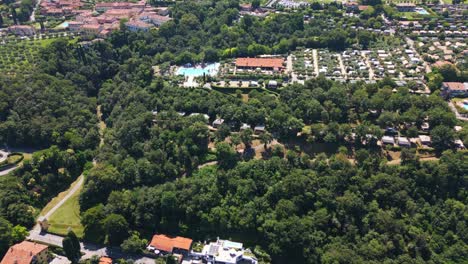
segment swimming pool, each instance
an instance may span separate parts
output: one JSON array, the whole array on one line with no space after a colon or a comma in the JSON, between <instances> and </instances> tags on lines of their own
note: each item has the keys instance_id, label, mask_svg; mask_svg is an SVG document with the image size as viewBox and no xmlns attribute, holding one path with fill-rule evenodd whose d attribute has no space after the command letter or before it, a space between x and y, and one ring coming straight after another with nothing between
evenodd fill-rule
<instances>
[{"instance_id":1,"label":"swimming pool","mask_svg":"<svg viewBox=\"0 0 468 264\"><path fill-rule=\"evenodd\" d=\"M416 8L416 10L415 10L418 14L425 15L429 15L429 12L423 8Z\"/></svg>"},{"instance_id":2,"label":"swimming pool","mask_svg":"<svg viewBox=\"0 0 468 264\"><path fill-rule=\"evenodd\" d=\"M203 74L212 76L217 75L220 64L218 63L212 63L214 64L210 64L206 65L203 69L201 66L191 67L179 67L176 72L177 75L191 76L196 77L202 76L205 75Z\"/></svg>"},{"instance_id":3,"label":"swimming pool","mask_svg":"<svg viewBox=\"0 0 468 264\"><path fill-rule=\"evenodd\" d=\"M463 108L466 110L468 110L468 103L463 103Z\"/></svg>"},{"instance_id":4,"label":"swimming pool","mask_svg":"<svg viewBox=\"0 0 468 264\"><path fill-rule=\"evenodd\" d=\"M55 28L58 28L63 29L68 28L69 24L69 23L70 22L66 21L60 24Z\"/></svg>"}]
</instances>

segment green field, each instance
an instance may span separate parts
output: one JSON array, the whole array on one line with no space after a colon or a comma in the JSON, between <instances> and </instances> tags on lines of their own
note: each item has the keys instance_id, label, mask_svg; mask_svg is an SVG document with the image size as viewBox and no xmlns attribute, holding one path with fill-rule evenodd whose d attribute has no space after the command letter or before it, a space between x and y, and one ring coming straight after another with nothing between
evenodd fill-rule
<instances>
[{"instance_id":1,"label":"green field","mask_svg":"<svg viewBox=\"0 0 468 264\"><path fill-rule=\"evenodd\" d=\"M84 229L81 223L80 218L79 193L80 194L82 187L82 185L77 192L59 208L57 210L54 214L52 214L48 220L50 224L49 231L56 234L65 235L70 227L78 237L82 237ZM54 207L48 205L43 211L47 209L47 207ZM54 200L50 202L53 204ZM59 201L55 201L56 204ZM74 185L72 184L70 188Z\"/></svg>"}]
</instances>

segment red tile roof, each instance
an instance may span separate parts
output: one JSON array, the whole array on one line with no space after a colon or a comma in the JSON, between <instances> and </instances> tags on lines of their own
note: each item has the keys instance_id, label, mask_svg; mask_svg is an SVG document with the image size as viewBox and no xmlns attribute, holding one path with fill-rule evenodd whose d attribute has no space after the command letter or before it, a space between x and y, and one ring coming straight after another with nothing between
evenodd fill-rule
<instances>
[{"instance_id":1,"label":"red tile roof","mask_svg":"<svg viewBox=\"0 0 468 264\"><path fill-rule=\"evenodd\" d=\"M448 88L448 89L453 90L459 90L461 91L466 90L466 89L464 84L460 82L445 82L442 84Z\"/></svg>"},{"instance_id":2,"label":"red tile roof","mask_svg":"<svg viewBox=\"0 0 468 264\"><path fill-rule=\"evenodd\" d=\"M279 69L283 68L284 59L280 58L237 58L236 61L236 66L241 67L256 67L263 68L261 67L270 68L279 68Z\"/></svg>"},{"instance_id":3,"label":"red tile roof","mask_svg":"<svg viewBox=\"0 0 468 264\"><path fill-rule=\"evenodd\" d=\"M192 239L177 236L175 237L170 237L165 235L159 234L161 235L154 235L151 241L150 245L159 250L161 250L167 252L172 252L174 248L176 248L183 249L189 251L192 243Z\"/></svg>"},{"instance_id":4,"label":"red tile roof","mask_svg":"<svg viewBox=\"0 0 468 264\"><path fill-rule=\"evenodd\" d=\"M99 260L99 264L112 264L112 259L109 257L101 257Z\"/></svg>"},{"instance_id":5,"label":"red tile roof","mask_svg":"<svg viewBox=\"0 0 468 264\"><path fill-rule=\"evenodd\" d=\"M27 241L24 241L20 243L12 246L8 251L0 263L1 264L30 264L34 256L49 248L45 245Z\"/></svg>"}]
</instances>

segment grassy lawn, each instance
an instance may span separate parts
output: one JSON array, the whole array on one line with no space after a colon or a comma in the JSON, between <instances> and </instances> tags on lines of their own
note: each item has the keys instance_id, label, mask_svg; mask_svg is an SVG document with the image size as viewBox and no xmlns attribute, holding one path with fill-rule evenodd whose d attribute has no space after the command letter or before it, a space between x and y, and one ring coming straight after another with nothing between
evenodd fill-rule
<instances>
[{"instance_id":1,"label":"grassy lawn","mask_svg":"<svg viewBox=\"0 0 468 264\"><path fill-rule=\"evenodd\" d=\"M82 237L83 233L83 226L81 225L80 218L79 195L81 191L82 187L80 187L78 191L68 200L50 216L49 221L50 225L49 232L64 235L68 232L68 228L71 228L75 232L78 237ZM45 207L41 213L41 216L48 211L56 205L68 192L68 190L61 193L56 197ZM78 179L71 185L70 189L77 184Z\"/></svg>"}]
</instances>

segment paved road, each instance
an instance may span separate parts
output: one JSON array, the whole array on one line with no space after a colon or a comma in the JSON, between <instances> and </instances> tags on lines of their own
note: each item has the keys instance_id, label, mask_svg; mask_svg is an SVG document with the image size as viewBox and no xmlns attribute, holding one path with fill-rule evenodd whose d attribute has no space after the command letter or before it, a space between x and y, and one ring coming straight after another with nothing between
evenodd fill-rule
<instances>
[{"instance_id":1,"label":"paved road","mask_svg":"<svg viewBox=\"0 0 468 264\"><path fill-rule=\"evenodd\" d=\"M83 174L79 176L77 184L71 189L69 191L62 200L57 203L52 209L47 212L44 216L47 219L49 219L52 214L59 208L69 199L78 191L83 184L84 182L84 178Z\"/></svg>"},{"instance_id":2,"label":"paved road","mask_svg":"<svg viewBox=\"0 0 468 264\"><path fill-rule=\"evenodd\" d=\"M31 22L35 22L35 13L41 2L41 0L37 0L37 2L31 14L30 19Z\"/></svg>"},{"instance_id":3,"label":"paved road","mask_svg":"<svg viewBox=\"0 0 468 264\"><path fill-rule=\"evenodd\" d=\"M20 166L18 165L16 165L12 167L11 168L0 171L0 176L2 176L6 175L15 170Z\"/></svg>"},{"instance_id":4,"label":"paved road","mask_svg":"<svg viewBox=\"0 0 468 264\"><path fill-rule=\"evenodd\" d=\"M318 54L317 49L313 49L313 54L312 52L313 56L314 70L316 76L320 75L319 74L318 58Z\"/></svg>"},{"instance_id":5,"label":"paved road","mask_svg":"<svg viewBox=\"0 0 468 264\"><path fill-rule=\"evenodd\" d=\"M95 255L100 256L109 256L114 259L119 259L121 258L126 259L130 259L134 260L136 264L155 264L154 259L150 258L140 255L129 255L122 252L120 248L113 247L109 247L101 246L90 243L82 242L81 244L80 242L82 254L83 253L82 259L88 259ZM57 246L62 246L63 237L47 233L41 233L37 230L32 230L27 238L30 240L44 243Z\"/></svg>"},{"instance_id":6,"label":"paved road","mask_svg":"<svg viewBox=\"0 0 468 264\"><path fill-rule=\"evenodd\" d=\"M369 80L373 80L374 78L374 71L370 62L368 56L363 53L362 52L362 57L364 57L366 65L367 65L369 73Z\"/></svg>"},{"instance_id":7,"label":"paved road","mask_svg":"<svg viewBox=\"0 0 468 264\"><path fill-rule=\"evenodd\" d=\"M422 59L422 57L415 48L414 45L414 41L409 38L410 37L405 37L406 44L407 43L410 47L411 49L418 58L422 61L425 68L426 73L430 73L432 71L430 67L426 61Z\"/></svg>"},{"instance_id":8,"label":"paved road","mask_svg":"<svg viewBox=\"0 0 468 264\"><path fill-rule=\"evenodd\" d=\"M453 113L455 114L457 119L464 121L468 121L468 118L466 117L461 116L456 108L453 104L453 102L448 102L448 104Z\"/></svg>"},{"instance_id":9,"label":"paved road","mask_svg":"<svg viewBox=\"0 0 468 264\"><path fill-rule=\"evenodd\" d=\"M4 161L8 158L9 152L2 150L0 150L0 163Z\"/></svg>"},{"instance_id":10,"label":"paved road","mask_svg":"<svg viewBox=\"0 0 468 264\"><path fill-rule=\"evenodd\" d=\"M293 70L293 56L291 53L287 58L286 71L291 74L291 83L299 82L298 81L297 75Z\"/></svg>"}]
</instances>

